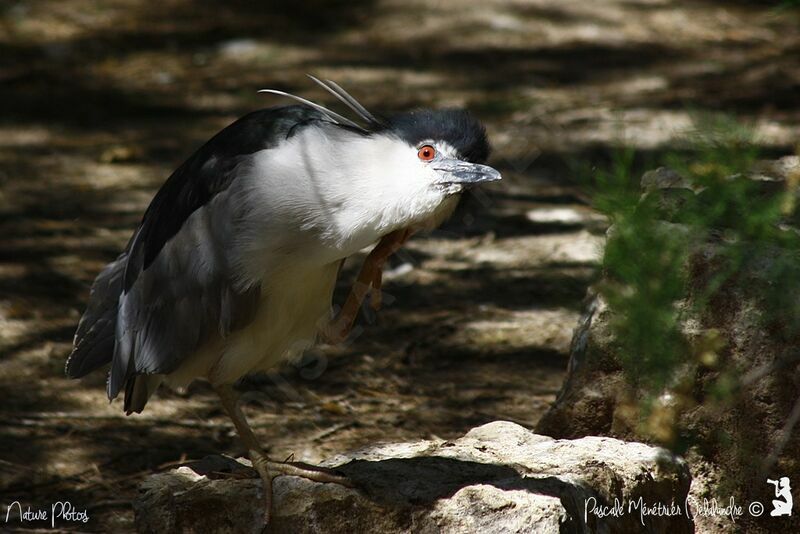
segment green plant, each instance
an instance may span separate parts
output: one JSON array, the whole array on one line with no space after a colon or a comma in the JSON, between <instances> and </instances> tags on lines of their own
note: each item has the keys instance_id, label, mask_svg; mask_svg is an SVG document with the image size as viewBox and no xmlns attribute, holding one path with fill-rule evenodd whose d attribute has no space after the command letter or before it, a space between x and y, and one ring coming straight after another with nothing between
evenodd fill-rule
<instances>
[{"instance_id":1,"label":"green plant","mask_svg":"<svg viewBox=\"0 0 800 534\"><path fill-rule=\"evenodd\" d=\"M625 148L619 149L608 166L593 173L595 206L607 215L612 223L603 258L604 282L599 288L613 313L612 327L620 348L621 365L633 386L646 395L645 409L658 394L679 383L687 371L685 364L711 365L716 360L712 350L697 351L691 347L681 328L688 314L703 316L716 293L726 284L740 283L744 273L757 271L766 282L765 319L789 338L800 332L800 234L783 224L793 216L796 183L783 190L770 190L770 184L745 177L759 156L750 129L727 117L718 115L695 116L695 127L679 151L669 153L648 165L665 164L682 176L688 189L642 193L635 170L636 152ZM687 263L698 244L714 242L718 257L712 274L703 287L689 288ZM667 210L664 198L684 192ZM720 387L715 389L731 393L736 388Z\"/></svg>"},{"instance_id":2,"label":"green plant","mask_svg":"<svg viewBox=\"0 0 800 534\"><path fill-rule=\"evenodd\" d=\"M650 391L657 391L665 386L686 353L680 332L680 325L676 305L684 295L686 279L683 267L688 253L685 237L665 226L656 216L656 197L641 197L638 187L633 188L631 182L634 154L632 150L621 150L614 158L610 170L597 173L597 207L608 215L613 225L605 250L602 264L605 274L605 282L600 288L615 316L612 326L621 345L622 366L633 383Z\"/></svg>"}]
</instances>

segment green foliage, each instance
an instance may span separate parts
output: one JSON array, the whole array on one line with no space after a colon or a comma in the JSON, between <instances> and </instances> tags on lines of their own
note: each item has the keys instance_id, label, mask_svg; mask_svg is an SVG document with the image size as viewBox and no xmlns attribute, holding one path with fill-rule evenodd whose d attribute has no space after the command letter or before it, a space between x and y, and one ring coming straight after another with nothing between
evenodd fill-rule
<instances>
[{"instance_id":1,"label":"green foliage","mask_svg":"<svg viewBox=\"0 0 800 534\"><path fill-rule=\"evenodd\" d=\"M743 282L744 273L758 272L766 287L764 299L767 320L787 337L798 335L800 323L800 236L782 224L793 214L795 194L794 190L770 190L770 184L742 176L755 164L758 154L748 129L725 117L697 117L695 132L688 137L683 151L666 155L659 161L649 163L648 167L664 164L682 175L689 189L656 190L642 194L635 169L635 153L629 149L621 149L608 167L594 173L596 207L607 215L613 224L603 258L605 281L600 289L613 313L615 337L620 344L621 362L632 384L653 397L681 380L688 363L712 365L716 358L714 350L698 351L687 342L680 328L687 312L702 316L717 291L726 284ZM715 242L716 258L712 275L703 288L689 288L687 263L697 244ZM719 391L732 391L730 385L720 384Z\"/></svg>"},{"instance_id":2,"label":"green foliage","mask_svg":"<svg viewBox=\"0 0 800 534\"><path fill-rule=\"evenodd\" d=\"M795 9L800 8L800 0L779 0L775 3L779 4L777 6L777 10Z\"/></svg>"},{"instance_id":3,"label":"green foliage","mask_svg":"<svg viewBox=\"0 0 800 534\"><path fill-rule=\"evenodd\" d=\"M607 242L603 260L606 282L601 289L616 317L613 327L621 346L622 363L631 379L649 389L656 390L664 386L686 352L680 333L676 302L683 297L685 285L685 272L682 268L686 260L687 250L684 236L663 225L655 216L654 196L641 198L637 187L633 188L630 181L633 162L633 152L629 150L618 153L610 170L597 175L599 192L596 196L598 208L609 216L615 227Z\"/></svg>"},{"instance_id":4,"label":"green foliage","mask_svg":"<svg viewBox=\"0 0 800 534\"><path fill-rule=\"evenodd\" d=\"M680 216L693 236L704 241L711 239L714 233L719 234L721 258L714 277L701 294L693 294L695 307L700 311L722 285L737 281L741 273L760 272L759 278L767 283L759 285L766 314L764 319L777 327L777 331L787 337L797 334L800 329L800 260L800 234L785 225L794 215L797 184L789 183L779 189L766 182L746 178L742 175L750 170L759 155L749 131L728 118L711 117L702 122L692 140L694 150L686 157L668 156L668 165L690 180L691 185L702 192L683 206Z\"/></svg>"}]
</instances>

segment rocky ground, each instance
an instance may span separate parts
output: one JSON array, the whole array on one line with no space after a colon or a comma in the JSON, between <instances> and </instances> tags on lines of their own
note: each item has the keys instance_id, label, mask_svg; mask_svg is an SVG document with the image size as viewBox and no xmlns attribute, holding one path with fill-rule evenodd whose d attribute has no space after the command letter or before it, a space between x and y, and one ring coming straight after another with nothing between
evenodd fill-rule
<instances>
[{"instance_id":1,"label":"rocky ground","mask_svg":"<svg viewBox=\"0 0 800 534\"><path fill-rule=\"evenodd\" d=\"M63 379L63 364L93 276L123 247L157 187L194 148L241 113L279 101L254 92L263 87L286 89L328 101L303 75L308 72L337 80L372 109L389 111L418 106L467 105L486 122L496 151L491 162L504 173L505 181L467 200L452 221L434 235L415 237L386 274L387 307L346 347L320 347L302 364L247 383L247 413L272 455L313 461L381 440L451 439L482 423L505 418L531 428L554 398L564 374L569 341L587 286L594 280L605 223L591 208L575 178L621 143L655 155L681 142L697 111L725 111L752 125L766 154L788 153L799 132L800 40L797 11L779 11L757 3L642 0L499 2L420 1L282 2L259 8L250 2L46 0L3 4L0 21L0 399L0 502L18 500L40 506L68 498L92 518L82 529L99 531L131 529L134 488L148 473L214 452L240 453L233 430L210 389L199 383L183 393L162 391L141 416L125 418L119 404L105 401L102 374L75 382ZM339 300L353 274L354 261L340 284Z\"/></svg>"},{"instance_id":2,"label":"rocky ground","mask_svg":"<svg viewBox=\"0 0 800 534\"><path fill-rule=\"evenodd\" d=\"M692 521L684 512L666 516L632 514L618 515L597 513L600 503L631 502L685 503L691 480L686 462L660 448L609 438L591 437L575 440L558 440L539 435L511 422L494 422L479 426L455 440L425 440L406 443L386 443L337 456L323 463L344 473L359 489L289 477L276 478L274 508L269 531L312 534L350 532L410 532L456 534L466 532L559 534L645 531L654 534L681 534L694 532ZM217 456L147 478L134 505L138 532L193 533L257 533L262 531L264 502L260 480L238 480L232 475L244 469L240 463Z\"/></svg>"}]
</instances>

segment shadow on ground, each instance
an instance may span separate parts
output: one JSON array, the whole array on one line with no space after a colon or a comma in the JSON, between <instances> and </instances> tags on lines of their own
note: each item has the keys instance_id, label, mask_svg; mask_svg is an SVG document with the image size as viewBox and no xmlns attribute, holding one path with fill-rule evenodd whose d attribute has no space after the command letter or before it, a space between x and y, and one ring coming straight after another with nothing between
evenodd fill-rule
<instances>
[{"instance_id":1,"label":"shadow on ground","mask_svg":"<svg viewBox=\"0 0 800 534\"><path fill-rule=\"evenodd\" d=\"M786 151L788 124L797 124L800 62L795 13L773 18L754 5L680 2L668 8L651 2L553 3L465 8L458 0L397 6L387 2L205 2L171 1L169 18L160 5L131 0L106 5L92 0L50 1L4 5L0 15L0 394L0 503L18 500L40 506L65 498L91 513L87 530L105 531L131 528L130 497L147 473L211 453L242 451L210 388L198 383L185 392L162 391L143 416L127 418L105 400L103 373L75 382L63 378L63 364L92 279L124 246L155 190L178 164L213 133L246 111L277 103L254 93L265 85L328 100L303 77L307 71L340 80L369 107L388 112L421 105L467 105L486 121L495 146L493 162L505 175L504 183L481 197L468 198L454 218L437 233L413 240L387 276L387 308L344 347L320 347L301 363L245 383L248 415L272 454L317 461L335 452L382 440L456 436L481 423L504 418L532 427L560 388L570 336L587 286L593 281L605 222L593 216L584 192L569 177L610 157L619 141L614 121L634 121L637 147L654 155L672 147L664 133L686 109L723 110L766 125L765 151ZM533 211L568 210L568 220L531 217ZM347 277L337 289L338 300L347 289Z\"/></svg>"}]
</instances>

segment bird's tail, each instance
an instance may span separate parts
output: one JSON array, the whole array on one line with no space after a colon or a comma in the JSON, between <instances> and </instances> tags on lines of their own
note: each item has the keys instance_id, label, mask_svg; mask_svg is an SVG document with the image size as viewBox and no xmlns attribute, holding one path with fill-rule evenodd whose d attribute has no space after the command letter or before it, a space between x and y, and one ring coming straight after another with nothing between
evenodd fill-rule
<instances>
[{"instance_id":1,"label":"bird's tail","mask_svg":"<svg viewBox=\"0 0 800 534\"><path fill-rule=\"evenodd\" d=\"M123 253L100 273L92 286L87 309L80 321L75 335L73 349L66 363L65 371L69 378L79 378L100 367L111 362L114 350L118 303L119 297L122 291L122 280L128 254Z\"/></svg>"},{"instance_id":2,"label":"bird's tail","mask_svg":"<svg viewBox=\"0 0 800 534\"><path fill-rule=\"evenodd\" d=\"M145 406L149 398L156 390L163 380L163 375L134 375L129 377L125 385L124 409L127 416L133 413L141 413Z\"/></svg>"}]
</instances>

